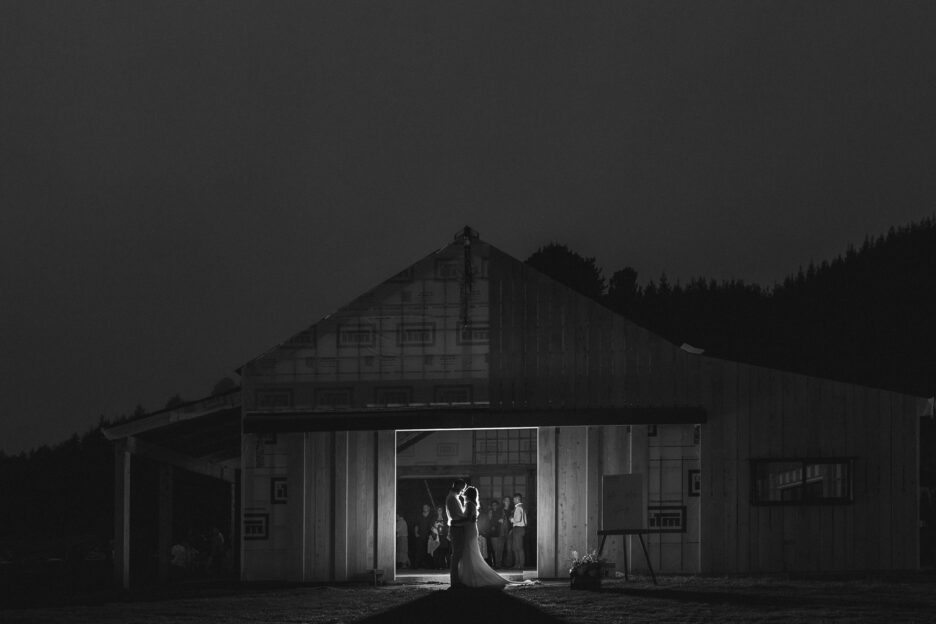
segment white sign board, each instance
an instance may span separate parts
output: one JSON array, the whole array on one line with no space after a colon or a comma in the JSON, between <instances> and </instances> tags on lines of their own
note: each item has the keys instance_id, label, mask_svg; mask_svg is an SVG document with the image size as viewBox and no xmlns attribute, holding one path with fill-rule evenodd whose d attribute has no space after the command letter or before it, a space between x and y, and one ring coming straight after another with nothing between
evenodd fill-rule
<instances>
[{"instance_id":1,"label":"white sign board","mask_svg":"<svg viewBox=\"0 0 936 624\"><path fill-rule=\"evenodd\" d=\"M644 474L619 474L617 475L602 475L602 530L647 529L648 504L644 485Z\"/></svg>"}]
</instances>

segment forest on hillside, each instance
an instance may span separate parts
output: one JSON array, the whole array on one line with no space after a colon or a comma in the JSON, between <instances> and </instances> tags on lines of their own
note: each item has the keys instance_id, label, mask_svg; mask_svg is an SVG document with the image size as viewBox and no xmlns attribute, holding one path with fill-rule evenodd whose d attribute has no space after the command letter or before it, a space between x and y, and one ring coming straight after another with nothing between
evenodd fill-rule
<instances>
[{"instance_id":1,"label":"forest on hillside","mask_svg":"<svg viewBox=\"0 0 936 624\"><path fill-rule=\"evenodd\" d=\"M805 268L771 288L737 281L718 282L700 277L673 283L664 275L641 284L634 269L627 267L613 272L607 280L593 258L587 258L556 242L542 247L528 259L527 263L677 344L688 343L714 356L925 396L936 393L936 329L932 320L936 311L936 223L931 219L898 228L846 250L843 255ZM21 556L23 549L50 552L83 544L88 548L107 544L113 529L113 449L99 428L144 414L139 405L135 411L113 421L101 420L98 427L61 443L10 456L0 453L0 561ZM932 419L925 419L921 438L922 483L936 486L936 457L927 451L936 444ZM228 379L217 382L213 394L230 389L235 383ZM166 403L167 408L183 403L177 394Z\"/></svg>"},{"instance_id":2,"label":"forest on hillside","mask_svg":"<svg viewBox=\"0 0 936 624\"><path fill-rule=\"evenodd\" d=\"M771 287L734 280L718 282L702 277L672 283L665 274L640 285L637 272L629 266L613 272L608 280L593 258L585 257L556 242L541 248L528 259L527 263L678 345L685 343L705 350L708 355L921 396L933 396L936 391L936 295L936 221L930 218L863 241L832 260L809 265Z\"/></svg>"}]
</instances>

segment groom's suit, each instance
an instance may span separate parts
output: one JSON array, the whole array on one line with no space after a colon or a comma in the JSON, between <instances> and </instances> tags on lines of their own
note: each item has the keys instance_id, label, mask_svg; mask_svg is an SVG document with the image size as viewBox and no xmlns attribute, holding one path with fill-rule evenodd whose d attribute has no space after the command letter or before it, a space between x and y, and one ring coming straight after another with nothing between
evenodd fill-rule
<instances>
[{"instance_id":1,"label":"groom's suit","mask_svg":"<svg viewBox=\"0 0 936 624\"><path fill-rule=\"evenodd\" d=\"M458 586L458 565L464 552L465 542L465 524L467 520L464 502L460 493L450 491L445 501L445 506L450 532L451 549L450 562L450 583L452 587Z\"/></svg>"}]
</instances>

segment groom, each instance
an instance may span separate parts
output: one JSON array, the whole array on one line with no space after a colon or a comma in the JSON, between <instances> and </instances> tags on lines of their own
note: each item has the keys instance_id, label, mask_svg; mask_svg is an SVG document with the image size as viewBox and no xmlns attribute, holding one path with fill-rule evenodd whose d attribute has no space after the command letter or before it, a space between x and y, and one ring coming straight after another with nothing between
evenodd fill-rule
<instances>
[{"instance_id":1,"label":"groom","mask_svg":"<svg viewBox=\"0 0 936 624\"><path fill-rule=\"evenodd\" d=\"M450 558L450 580L451 588L456 588L461 586L458 576L458 565L463 555L465 544L465 526L469 520L466 515L464 492L467 486L465 480L457 479L452 482L445 502L445 506L448 524L450 528L451 551Z\"/></svg>"}]
</instances>

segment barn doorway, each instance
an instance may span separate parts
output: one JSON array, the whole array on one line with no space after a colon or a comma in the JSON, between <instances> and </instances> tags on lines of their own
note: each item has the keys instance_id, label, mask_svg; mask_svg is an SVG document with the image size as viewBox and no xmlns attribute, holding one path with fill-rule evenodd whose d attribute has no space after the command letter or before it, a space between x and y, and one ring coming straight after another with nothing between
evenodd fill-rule
<instances>
[{"instance_id":1,"label":"barn doorway","mask_svg":"<svg viewBox=\"0 0 936 624\"><path fill-rule=\"evenodd\" d=\"M396 431L396 485L397 489L396 512L397 531L396 548L396 577L448 577L448 544L443 507L451 482L459 477L478 489L483 513L479 523L479 532L484 534L479 546L489 563L505 577L520 579L524 570L536 570L536 505L537 431L534 427L504 429L477 429ZM511 543L519 533L501 535L491 520L501 513L505 497L512 507L515 494L519 494L528 523L522 535L523 568L512 552Z\"/></svg>"}]
</instances>

